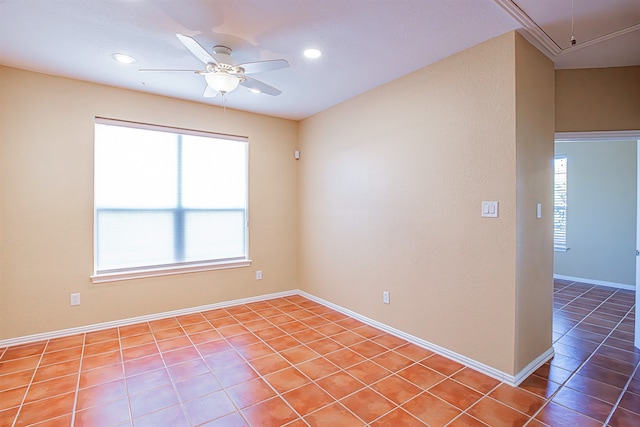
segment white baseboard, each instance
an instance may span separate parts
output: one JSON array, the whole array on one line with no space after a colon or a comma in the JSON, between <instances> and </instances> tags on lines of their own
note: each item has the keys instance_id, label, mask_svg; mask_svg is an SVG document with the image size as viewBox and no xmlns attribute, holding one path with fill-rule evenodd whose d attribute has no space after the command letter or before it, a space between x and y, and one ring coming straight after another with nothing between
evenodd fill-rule
<instances>
[{"instance_id":1,"label":"white baseboard","mask_svg":"<svg viewBox=\"0 0 640 427\"><path fill-rule=\"evenodd\" d=\"M31 335L8 339L0 340L0 347L7 347L62 337L76 334L93 332L109 328L125 326L137 323L150 321L210 310L294 295L299 295L340 312L409 342L434 352L512 386L516 386L553 356L553 347L547 350L516 375L511 375L442 347L397 329L300 290L287 291L228 301L166 312L124 319L79 327Z\"/></svg>"},{"instance_id":2,"label":"white baseboard","mask_svg":"<svg viewBox=\"0 0 640 427\"><path fill-rule=\"evenodd\" d=\"M492 367L417 337L379 322L335 304L302 291L297 291L300 295L354 318L358 319L364 323L382 330L390 334L406 340L409 342L434 352L512 386L517 386L533 372L545 363L554 355L554 351L553 347L547 350L514 376L503 372Z\"/></svg>"},{"instance_id":3,"label":"white baseboard","mask_svg":"<svg viewBox=\"0 0 640 427\"><path fill-rule=\"evenodd\" d=\"M160 319L216 309L255 302L298 294L296 290L287 291L228 301L183 309L118 320L55 331L25 336L2 340L0 340L0 347L6 347L24 344L82 333L87 333L115 327L120 327L142 322L146 322Z\"/></svg>"},{"instance_id":4,"label":"white baseboard","mask_svg":"<svg viewBox=\"0 0 640 427\"><path fill-rule=\"evenodd\" d=\"M588 284L604 286L617 288L622 289L636 291L636 286L634 285L611 282L593 279L576 277L556 274L554 274L553 277L555 279L559 279Z\"/></svg>"},{"instance_id":5,"label":"white baseboard","mask_svg":"<svg viewBox=\"0 0 640 427\"><path fill-rule=\"evenodd\" d=\"M548 361L553 357L555 352L553 346L546 351L531 362L523 369L515 375L514 379L514 383L509 385L517 386L521 383L534 372Z\"/></svg>"}]
</instances>

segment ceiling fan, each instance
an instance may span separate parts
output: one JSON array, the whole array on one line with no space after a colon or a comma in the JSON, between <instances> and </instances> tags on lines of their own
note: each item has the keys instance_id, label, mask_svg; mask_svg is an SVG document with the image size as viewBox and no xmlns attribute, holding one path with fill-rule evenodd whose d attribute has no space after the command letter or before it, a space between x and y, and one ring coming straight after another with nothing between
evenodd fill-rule
<instances>
[{"instance_id":1,"label":"ceiling fan","mask_svg":"<svg viewBox=\"0 0 640 427\"><path fill-rule=\"evenodd\" d=\"M240 85L255 93L262 93L274 96L280 95L282 92L278 89L246 75L281 69L290 67L288 61L280 59L249 62L235 65L231 59L232 50L228 47L219 45L213 46L213 56L193 38L182 34L176 34L177 37L186 48L205 65L204 70L158 69L140 69L139 72L191 72L204 76L207 85L204 92L203 97L215 97L219 92L223 97L228 93L234 90Z\"/></svg>"}]
</instances>

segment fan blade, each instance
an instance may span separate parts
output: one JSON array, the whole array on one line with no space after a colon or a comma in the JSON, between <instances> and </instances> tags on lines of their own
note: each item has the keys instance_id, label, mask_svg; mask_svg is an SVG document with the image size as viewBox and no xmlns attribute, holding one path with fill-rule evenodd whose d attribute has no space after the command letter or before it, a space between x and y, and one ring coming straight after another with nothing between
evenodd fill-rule
<instances>
[{"instance_id":1,"label":"fan blade","mask_svg":"<svg viewBox=\"0 0 640 427\"><path fill-rule=\"evenodd\" d=\"M218 94L219 93L208 85L206 85L205 92L204 90L203 97L208 98L213 98L217 96Z\"/></svg>"},{"instance_id":2,"label":"fan blade","mask_svg":"<svg viewBox=\"0 0 640 427\"><path fill-rule=\"evenodd\" d=\"M250 62L237 65L244 69L244 74L250 74L287 68L290 66L289 62L283 59L279 59L275 60L271 60Z\"/></svg>"},{"instance_id":3,"label":"fan blade","mask_svg":"<svg viewBox=\"0 0 640 427\"><path fill-rule=\"evenodd\" d=\"M267 84L260 81L247 76L242 76L243 80L239 84L251 90L257 91L263 93L274 96L280 95L283 92Z\"/></svg>"},{"instance_id":4,"label":"fan blade","mask_svg":"<svg viewBox=\"0 0 640 427\"><path fill-rule=\"evenodd\" d=\"M180 34L175 34L178 38L187 49L195 56L205 64L212 63L218 64L218 62L215 58L204 49L196 40L191 37Z\"/></svg>"},{"instance_id":5,"label":"fan blade","mask_svg":"<svg viewBox=\"0 0 640 427\"><path fill-rule=\"evenodd\" d=\"M202 70L195 70L175 69L140 69L137 71L142 72L183 72L198 73Z\"/></svg>"}]
</instances>

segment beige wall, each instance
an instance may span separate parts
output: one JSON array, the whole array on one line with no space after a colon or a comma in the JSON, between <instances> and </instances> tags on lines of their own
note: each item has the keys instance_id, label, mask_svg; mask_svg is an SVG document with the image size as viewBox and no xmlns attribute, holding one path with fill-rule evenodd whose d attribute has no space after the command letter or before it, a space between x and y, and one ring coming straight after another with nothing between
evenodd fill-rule
<instances>
[{"instance_id":1,"label":"beige wall","mask_svg":"<svg viewBox=\"0 0 640 427\"><path fill-rule=\"evenodd\" d=\"M0 339L22 336L242 298L297 288L297 164L292 154L297 144L297 122L219 108L13 69L0 67ZM250 149L250 253L253 263L251 267L93 285L89 279L93 266L93 194L92 183L93 129L95 116L248 136ZM71 292L81 292L82 305L75 307L68 305ZM256 269L263 270L263 281L255 281Z\"/></svg>"},{"instance_id":2,"label":"beige wall","mask_svg":"<svg viewBox=\"0 0 640 427\"><path fill-rule=\"evenodd\" d=\"M91 324L298 288L512 375L551 346L550 164L553 153L553 65L515 33L508 33L353 99L299 123L229 110L0 67L0 339ZM239 269L94 285L89 280L92 268L92 137L94 116L114 118L250 136L251 268ZM481 200L499 200L500 218L480 218ZM69 307L70 292L82 293L82 306ZM545 205L543 220L534 219L536 202ZM391 305L382 304L382 290L391 291ZM292 151L300 145L302 160L293 160ZM256 269L264 270L264 280L255 282Z\"/></svg>"},{"instance_id":3,"label":"beige wall","mask_svg":"<svg viewBox=\"0 0 640 427\"><path fill-rule=\"evenodd\" d=\"M565 70L556 70L556 132L573 132L627 130L640 130L640 66L627 67Z\"/></svg>"},{"instance_id":4,"label":"beige wall","mask_svg":"<svg viewBox=\"0 0 640 427\"><path fill-rule=\"evenodd\" d=\"M523 206L535 206L535 201L551 201L550 165L553 154L553 107L553 69L547 59L525 47L517 34L509 33L446 59L302 121L300 127L301 160L300 179L300 282L306 291L511 375L551 346L551 233L535 234L550 224L550 216L535 224L528 218L522 229L516 225ZM482 200L499 200L500 218L492 219L480 217ZM541 306L544 312L528 327L522 323ZM391 291L391 305L382 304L382 290ZM545 75L539 77L521 68L530 65ZM524 184L530 179L541 179L534 186ZM516 95L516 89L525 91L521 101ZM532 260L525 259L534 251L540 251ZM540 86L526 89L530 82ZM536 263L540 272L531 272ZM523 344L532 336L532 345ZM534 155L528 160L521 156Z\"/></svg>"},{"instance_id":5,"label":"beige wall","mask_svg":"<svg viewBox=\"0 0 640 427\"><path fill-rule=\"evenodd\" d=\"M516 125L517 179L516 187L517 199L516 308L516 348L515 371L519 372L543 352L550 348L552 340L553 264L553 176L552 161L554 154L554 64L521 37L516 36ZM537 218L537 203L542 203L542 218Z\"/></svg>"}]
</instances>

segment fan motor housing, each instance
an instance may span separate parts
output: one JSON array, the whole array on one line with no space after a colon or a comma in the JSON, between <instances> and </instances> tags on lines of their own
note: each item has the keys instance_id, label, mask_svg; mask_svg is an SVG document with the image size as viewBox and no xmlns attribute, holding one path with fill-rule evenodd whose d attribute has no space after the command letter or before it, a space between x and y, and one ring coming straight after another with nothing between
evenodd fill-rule
<instances>
[{"instance_id":1,"label":"fan motor housing","mask_svg":"<svg viewBox=\"0 0 640 427\"><path fill-rule=\"evenodd\" d=\"M207 63L206 68L207 72L221 72L231 74L240 74L244 73L244 68L224 63L216 63L218 64L211 63Z\"/></svg>"}]
</instances>

